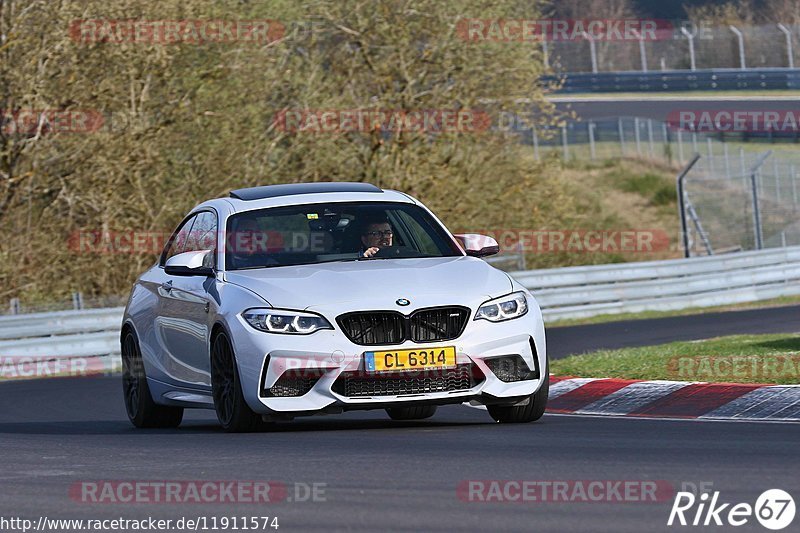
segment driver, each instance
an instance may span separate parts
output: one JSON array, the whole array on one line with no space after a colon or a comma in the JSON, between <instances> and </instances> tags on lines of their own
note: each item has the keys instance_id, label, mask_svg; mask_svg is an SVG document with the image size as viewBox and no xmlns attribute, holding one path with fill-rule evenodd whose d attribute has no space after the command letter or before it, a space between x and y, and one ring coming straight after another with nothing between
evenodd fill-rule
<instances>
[{"instance_id":1,"label":"driver","mask_svg":"<svg viewBox=\"0 0 800 533\"><path fill-rule=\"evenodd\" d=\"M361 233L362 251L362 256L366 258L374 257L382 247L389 247L393 245L393 231L391 226L386 218L368 221L364 225Z\"/></svg>"}]
</instances>

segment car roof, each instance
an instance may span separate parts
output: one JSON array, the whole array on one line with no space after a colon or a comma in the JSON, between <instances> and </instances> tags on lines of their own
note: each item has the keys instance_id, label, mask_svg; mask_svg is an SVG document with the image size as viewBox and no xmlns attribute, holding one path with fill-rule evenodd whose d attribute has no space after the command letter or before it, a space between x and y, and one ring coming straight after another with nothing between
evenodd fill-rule
<instances>
[{"instance_id":1,"label":"car roof","mask_svg":"<svg viewBox=\"0 0 800 533\"><path fill-rule=\"evenodd\" d=\"M317 183L304 183L280 185L272 185L231 191L230 197L210 200L202 203L195 207L192 211L208 207L219 208L227 204L229 214L259 209L305 204L333 202L384 202L417 203L413 198L406 194L398 191L387 189L381 189L368 183L352 182L321 182Z\"/></svg>"},{"instance_id":2,"label":"car roof","mask_svg":"<svg viewBox=\"0 0 800 533\"><path fill-rule=\"evenodd\" d=\"M311 183L305 183L283 184L262 186L235 190L230 192L230 197L233 198L247 201L284 196L291 196L303 194L307 194L341 192L357 192L380 193L384 191L372 184L359 182L313 182Z\"/></svg>"}]
</instances>

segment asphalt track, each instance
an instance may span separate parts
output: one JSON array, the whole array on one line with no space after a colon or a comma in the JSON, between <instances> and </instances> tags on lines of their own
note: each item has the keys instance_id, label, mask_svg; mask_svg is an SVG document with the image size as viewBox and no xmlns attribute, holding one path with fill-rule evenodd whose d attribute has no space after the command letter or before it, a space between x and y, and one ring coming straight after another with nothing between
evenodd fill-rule
<instances>
[{"instance_id":1,"label":"asphalt track","mask_svg":"<svg viewBox=\"0 0 800 533\"><path fill-rule=\"evenodd\" d=\"M485 412L465 407L444 407L431 421L393 423L380 411L295 421L269 433L230 435L220 432L210 412L194 414L177 430L135 431L125 419L118 380L105 377L4 383L0 400L0 444L5 455L0 475L1 516L65 518L144 518L150 516L175 519L185 516L279 516L281 531L382 530L447 531L665 531L672 498L657 503L519 503L462 502L456 489L464 480L662 480L679 489L683 483L711 483L725 501L752 502L766 489L781 488L796 496L800 493L796 450L800 425L611 419L546 415L538 424L501 426L491 423ZM325 483L325 502L286 502L271 504L109 504L76 502L69 497L69 487L77 482L100 480L272 480L287 483Z\"/></svg>"},{"instance_id":2,"label":"asphalt track","mask_svg":"<svg viewBox=\"0 0 800 533\"><path fill-rule=\"evenodd\" d=\"M611 349L661 344L676 341L685 341L711 338L721 336L743 334L800 333L800 306L783 306L770 308L709 313L644 320L633 320L576 326L547 328L546 333L548 354L551 359L558 359L574 354L580 354L600 349Z\"/></svg>"},{"instance_id":3,"label":"asphalt track","mask_svg":"<svg viewBox=\"0 0 800 533\"><path fill-rule=\"evenodd\" d=\"M800 424L655 420L546 415L538 424L497 426L484 411L460 406L442 407L433 419L417 422L393 422L381 411L347 413L343 415L295 420L267 433L228 435L219 429L211 411L191 412L178 430L134 430L126 420L118 378L90 377L0 383L0 517L109 519L157 517L176 520L181 517L279 516L280 531L386 531L663 531L679 529L666 526L672 502L671 492L663 501L646 503L526 502L471 502L460 499L456 488L467 480L518 480L541 481L593 480L664 481L675 491L685 483L712 484L723 502L754 502L764 489L780 488L800 497L797 452ZM103 480L136 481L276 481L287 485L292 500L296 485L324 484L324 501L284 501L266 504L197 503L89 503L69 495L75 483ZM617 343L667 340L736 330L750 323L750 330L797 331L798 309L785 307L757 312L738 311L738 324L728 312L718 318L708 315L549 330L550 349L557 352ZM753 519L739 531L764 531Z\"/></svg>"},{"instance_id":4,"label":"asphalt track","mask_svg":"<svg viewBox=\"0 0 800 533\"><path fill-rule=\"evenodd\" d=\"M624 117L639 117L665 121L671 113L682 111L700 111L715 110L738 111L791 111L798 112L800 108L800 97L738 96L728 97L711 96L705 97L689 96L663 97L659 96L621 97L599 95L589 98L561 96L551 98L559 111L573 111L583 120Z\"/></svg>"}]
</instances>

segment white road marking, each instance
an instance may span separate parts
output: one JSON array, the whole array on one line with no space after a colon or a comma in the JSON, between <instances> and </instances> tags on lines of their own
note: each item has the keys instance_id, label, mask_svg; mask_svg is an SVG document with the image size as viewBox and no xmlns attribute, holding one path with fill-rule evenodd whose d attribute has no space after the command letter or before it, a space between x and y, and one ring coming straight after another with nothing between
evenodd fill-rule
<instances>
[{"instance_id":1,"label":"white road marking","mask_svg":"<svg viewBox=\"0 0 800 533\"><path fill-rule=\"evenodd\" d=\"M643 382L635 382L575 412L582 414L625 415L653 402L675 391L691 384L687 382L655 381L647 381Z\"/></svg>"},{"instance_id":2,"label":"white road marking","mask_svg":"<svg viewBox=\"0 0 800 533\"><path fill-rule=\"evenodd\" d=\"M551 385L550 386L548 397L551 400L578 388L600 378L575 378L571 379L566 379Z\"/></svg>"},{"instance_id":3,"label":"white road marking","mask_svg":"<svg viewBox=\"0 0 800 533\"><path fill-rule=\"evenodd\" d=\"M796 386L767 386L754 390L700 417L701 418L712 418L725 417L737 419L764 419L773 418L780 412L800 401L800 389Z\"/></svg>"}]
</instances>

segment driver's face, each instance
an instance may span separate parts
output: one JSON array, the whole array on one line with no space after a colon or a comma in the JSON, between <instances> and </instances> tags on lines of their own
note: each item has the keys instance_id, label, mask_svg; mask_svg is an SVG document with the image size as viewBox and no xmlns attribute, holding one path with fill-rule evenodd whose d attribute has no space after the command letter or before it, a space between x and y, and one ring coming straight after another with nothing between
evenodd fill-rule
<instances>
[{"instance_id":1,"label":"driver's face","mask_svg":"<svg viewBox=\"0 0 800 533\"><path fill-rule=\"evenodd\" d=\"M386 223L381 223L377 224L370 224L362 236L362 242L366 248L375 247L381 247L392 246L393 240L392 230L390 224Z\"/></svg>"}]
</instances>

